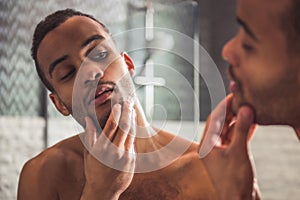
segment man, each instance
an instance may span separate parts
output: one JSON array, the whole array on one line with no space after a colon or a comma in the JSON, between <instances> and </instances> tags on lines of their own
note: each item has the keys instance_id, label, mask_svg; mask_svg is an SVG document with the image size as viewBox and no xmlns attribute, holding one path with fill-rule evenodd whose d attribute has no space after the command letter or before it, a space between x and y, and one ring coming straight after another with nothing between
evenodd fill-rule
<instances>
[{"instance_id":1,"label":"man","mask_svg":"<svg viewBox=\"0 0 300 200\"><path fill-rule=\"evenodd\" d=\"M264 125L288 125L292 127L300 140L300 59L299 55L300 51L300 0L238 0L237 5L237 20L241 27L236 36L229 41L223 48L223 57L230 65L228 72L231 81L229 86L233 95L231 99L231 111L234 113L239 113L246 108L255 113L255 122ZM212 174L212 169L207 167L209 174ZM216 134L211 133L208 141ZM239 129L233 134L240 134ZM222 117L214 122L223 120ZM222 132L227 132L226 127ZM228 117L226 115L226 122Z\"/></svg>"},{"instance_id":2,"label":"man","mask_svg":"<svg viewBox=\"0 0 300 200\"><path fill-rule=\"evenodd\" d=\"M118 53L106 27L91 16L69 9L57 11L49 16L36 27L33 41L32 54L40 78L51 92L50 97L59 112L66 116L71 114L85 129L85 133L67 139L47 149L39 155L27 162L23 168L20 178L18 192L18 199L44 199L89 199L214 199L252 199L253 175L247 149L247 136L252 126L254 116L248 107L243 107L237 116L237 124L233 128L228 126L233 116L231 112L227 113L225 130L233 129L233 137L229 145L221 148L215 146L203 160L199 159L199 145L179 138L165 131L158 130L148 125L143 111L135 96L130 77L134 72L134 65L130 57L125 53ZM218 120L226 117L212 114L210 124L206 129L206 134L211 137L219 131ZM231 95L216 109L215 114L223 113L225 104L230 109ZM242 132L239 136L235 132Z\"/></svg>"},{"instance_id":3,"label":"man","mask_svg":"<svg viewBox=\"0 0 300 200\"><path fill-rule=\"evenodd\" d=\"M294 130L299 140L300 138L300 55L300 0L238 0L237 9L237 20L241 27L236 36L229 41L223 48L223 57L229 64L230 89L233 94L231 107L233 113L239 112L246 107L252 108L252 116L255 111L255 122L264 125L290 125ZM241 128L244 125L240 124ZM239 134L238 131L234 134Z\"/></svg>"},{"instance_id":4,"label":"man","mask_svg":"<svg viewBox=\"0 0 300 200\"><path fill-rule=\"evenodd\" d=\"M300 137L300 89L300 59L299 55L300 51L300 0L278 0L274 1L268 0L263 1L255 0L239 0L237 10L237 20L241 27L236 36L224 46L223 53L223 57L230 64L229 71L229 75L231 80L230 89L233 94L233 110L236 112L241 105L248 104L256 111L256 121L258 124L269 125L275 124L292 126L294 129L299 139Z\"/></svg>"}]
</instances>

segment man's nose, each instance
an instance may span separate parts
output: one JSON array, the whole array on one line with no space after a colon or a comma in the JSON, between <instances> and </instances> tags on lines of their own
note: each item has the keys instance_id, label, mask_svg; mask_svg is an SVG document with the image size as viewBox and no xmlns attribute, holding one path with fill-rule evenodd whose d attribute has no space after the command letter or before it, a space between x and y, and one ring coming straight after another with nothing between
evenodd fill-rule
<instances>
[{"instance_id":1,"label":"man's nose","mask_svg":"<svg viewBox=\"0 0 300 200\"><path fill-rule=\"evenodd\" d=\"M235 67L239 66L239 58L237 52L236 40L237 39L233 38L225 44L222 50L222 55L223 59L229 63L231 65Z\"/></svg>"},{"instance_id":2,"label":"man's nose","mask_svg":"<svg viewBox=\"0 0 300 200\"><path fill-rule=\"evenodd\" d=\"M84 72L86 75L85 74L84 85L87 86L97 86L98 83L100 79L104 76L104 72L100 67L95 65L91 66L89 65L84 66L85 69Z\"/></svg>"}]
</instances>

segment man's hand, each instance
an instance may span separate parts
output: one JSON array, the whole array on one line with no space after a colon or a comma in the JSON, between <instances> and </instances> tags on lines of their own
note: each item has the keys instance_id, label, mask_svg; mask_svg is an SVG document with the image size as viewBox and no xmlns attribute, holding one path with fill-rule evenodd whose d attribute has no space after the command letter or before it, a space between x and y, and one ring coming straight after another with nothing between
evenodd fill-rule
<instances>
[{"instance_id":1,"label":"man's hand","mask_svg":"<svg viewBox=\"0 0 300 200\"><path fill-rule=\"evenodd\" d=\"M124 102L123 106L117 104L113 106L112 111L102 132L98 138L95 126L90 118L86 117L86 125L85 140L87 143L87 149L89 150L84 153L84 169L86 180L85 186L81 200L86 199L90 200L97 199L118 199L121 193L127 189L132 180L135 167L135 161L136 157L134 148L136 121L135 116L135 112L132 106L129 102Z\"/></svg>"},{"instance_id":2,"label":"man's hand","mask_svg":"<svg viewBox=\"0 0 300 200\"><path fill-rule=\"evenodd\" d=\"M254 183L254 175L248 150L248 140L251 136L254 130L254 112L249 106L242 106L238 111L236 119L231 111L231 105L232 97L230 94L226 99L221 102L211 114L208 118L200 146L199 155L203 162L216 189L219 199L225 200L244 199L242 200L253 199L260 199L258 188L255 188L257 183Z\"/></svg>"}]
</instances>

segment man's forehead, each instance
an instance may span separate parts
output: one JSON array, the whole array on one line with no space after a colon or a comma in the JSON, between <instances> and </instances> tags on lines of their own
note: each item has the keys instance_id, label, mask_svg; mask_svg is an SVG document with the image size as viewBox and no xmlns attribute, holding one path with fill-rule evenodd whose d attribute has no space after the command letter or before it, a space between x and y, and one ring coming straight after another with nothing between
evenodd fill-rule
<instances>
[{"instance_id":1,"label":"man's forehead","mask_svg":"<svg viewBox=\"0 0 300 200\"><path fill-rule=\"evenodd\" d=\"M84 16L75 16L71 17L63 23L68 24L72 24L76 27L80 27L81 26L89 28L91 27L100 29L101 31L105 31L103 26L101 24L94 20L88 17Z\"/></svg>"},{"instance_id":2,"label":"man's forehead","mask_svg":"<svg viewBox=\"0 0 300 200\"><path fill-rule=\"evenodd\" d=\"M38 60L41 65L46 65L42 67L46 69L48 64L58 57L62 56L63 54L67 54L73 50L81 50L76 48L81 48L82 43L90 37L94 35L99 35L105 39L109 39L110 35L106 32L103 26L94 20L84 16L73 16L48 33L41 42L37 54Z\"/></svg>"},{"instance_id":3,"label":"man's forehead","mask_svg":"<svg viewBox=\"0 0 300 200\"><path fill-rule=\"evenodd\" d=\"M87 37L90 35L98 34L104 37L105 38L109 37L109 35L105 30L103 26L94 20L84 16L73 16L57 27L48 33L45 37L49 36L56 37L61 37L65 39L66 39L70 38L79 40L78 39Z\"/></svg>"},{"instance_id":4,"label":"man's forehead","mask_svg":"<svg viewBox=\"0 0 300 200\"><path fill-rule=\"evenodd\" d=\"M291 4L292 0L262 0L264 1L258 0L239 0L238 3L238 8L240 9L242 8L244 12L247 11L248 11L254 14L254 16L257 11L265 12L263 11L268 12L264 14L270 15L279 14L283 11Z\"/></svg>"},{"instance_id":5,"label":"man's forehead","mask_svg":"<svg viewBox=\"0 0 300 200\"><path fill-rule=\"evenodd\" d=\"M257 0L239 0L238 3L237 12L237 16L245 22L252 30L253 28L255 32L259 32L259 34L264 34L269 35L270 30L274 31L278 31L279 29L280 21L282 14L285 10L289 4L289 0L263 0L265 1Z\"/></svg>"}]
</instances>

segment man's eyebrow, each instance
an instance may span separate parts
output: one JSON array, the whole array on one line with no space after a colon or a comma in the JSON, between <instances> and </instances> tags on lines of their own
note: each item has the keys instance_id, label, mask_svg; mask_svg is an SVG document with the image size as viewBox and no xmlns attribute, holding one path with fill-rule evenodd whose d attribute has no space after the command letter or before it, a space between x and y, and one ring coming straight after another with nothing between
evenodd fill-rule
<instances>
[{"instance_id":1,"label":"man's eyebrow","mask_svg":"<svg viewBox=\"0 0 300 200\"><path fill-rule=\"evenodd\" d=\"M239 25L242 26L246 33L252 38L256 41L258 41L257 37L255 35L248 25L240 18L238 16L236 19Z\"/></svg>"},{"instance_id":2,"label":"man's eyebrow","mask_svg":"<svg viewBox=\"0 0 300 200\"><path fill-rule=\"evenodd\" d=\"M48 72L51 78L52 78L52 74L54 70L57 65L65 60L70 56L67 55L65 55L57 59L52 63L50 64ZM94 35L93 35L86 40L82 43L81 48L83 48L93 41L96 40L102 40L106 39L102 36L98 34Z\"/></svg>"},{"instance_id":3,"label":"man's eyebrow","mask_svg":"<svg viewBox=\"0 0 300 200\"><path fill-rule=\"evenodd\" d=\"M65 55L57 59L53 62L50 64L48 72L51 78L52 78L52 73L57 65L65 60L70 56L67 55Z\"/></svg>"},{"instance_id":4,"label":"man's eyebrow","mask_svg":"<svg viewBox=\"0 0 300 200\"><path fill-rule=\"evenodd\" d=\"M86 41L82 43L81 48L83 48L93 41L96 40L104 40L105 39L102 35L96 34L97 35L93 35L86 40Z\"/></svg>"}]
</instances>

